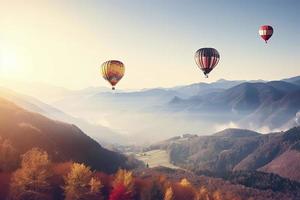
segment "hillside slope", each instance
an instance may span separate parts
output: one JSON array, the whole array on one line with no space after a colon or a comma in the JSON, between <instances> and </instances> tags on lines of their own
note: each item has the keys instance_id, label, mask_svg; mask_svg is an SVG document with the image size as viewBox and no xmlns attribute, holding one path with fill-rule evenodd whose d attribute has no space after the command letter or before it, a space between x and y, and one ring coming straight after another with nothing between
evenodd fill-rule
<instances>
[{"instance_id":1,"label":"hillside slope","mask_svg":"<svg viewBox=\"0 0 300 200\"><path fill-rule=\"evenodd\" d=\"M266 165L259 169L259 171L261 171L269 173L275 173L283 177L298 181L300 182L300 170L299 172L300 166L300 152L296 150L288 150Z\"/></svg>"},{"instance_id":2,"label":"hillside slope","mask_svg":"<svg viewBox=\"0 0 300 200\"><path fill-rule=\"evenodd\" d=\"M122 141L124 144L127 140L121 135L110 129L100 125L99 123L95 124L90 123L85 120L80 118L74 117L60 110L33 97L26 95L21 94L14 91L6 88L0 87L0 97L4 98L16 104L29 111L38 113L51 119L57 120L68 123L75 124L82 130L87 133L94 139L98 142L102 144L109 143L119 143Z\"/></svg>"},{"instance_id":3,"label":"hillside slope","mask_svg":"<svg viewBox=\"0 0 300 200\"><path fill-rule=\"evenodd\" d=\"M300 161L299 155L300 150L299 146L300 142L300 127L296 127L285 132L272 133L268 134L261 134L251 131L239 129L227 129L210 136L193 136L189 138L183 138L179 137L152 145L149 149L163 149L168 151L169 153L171 163L184 168L197 172L203 172L207 173L220 174L232 171L246 171L261 170L266 172L275 173L284 177L291 178L298 181L299 174L293 170L288 170L284 168L288 167L290 169L298 169Z\"/></svg>"},{"instance_id":4,"label":"hillside slope","mask_svg":"<svg viewBox=\"0 0 300 200\"><path fill-rule=\"evenodd\" d=\"M27 111L8 101L0 97L0 135L2 138L10 140L12 144L20 154L25 152L34 147L38 147L47 151L54 162L59 162L72 160L73 161L86 163L95 169L107 172L113 172L120 167L125 167L126 157L103 148L95 141L86 135L78 128L74 125L61 122L49 119L39 114Z\"/></svg>"}]
</instances>

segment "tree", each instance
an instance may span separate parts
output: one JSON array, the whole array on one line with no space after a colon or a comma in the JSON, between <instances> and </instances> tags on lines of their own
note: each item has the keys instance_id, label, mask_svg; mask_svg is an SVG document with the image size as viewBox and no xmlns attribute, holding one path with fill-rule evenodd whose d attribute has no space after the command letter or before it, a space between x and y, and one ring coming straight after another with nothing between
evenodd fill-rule
<instances>
[{"instance_id":1,"label":"tree","mask_svg":"<svg viewBox=\"0 0 300 200\"><path fill-rule=\"evenodd\" d=\"M109 199L112 200L117 199L117 197L121 199L123 198L124 200L131 199L132 199L134 194L134 179L132 173L132 172L125 170L121 169L116 173L115 178L113 184L113 189L110 195Z\"/></svg>"},{"instance_id":2,"label":"tree","mask_svg":"<svg viewBox=\"0 0 300 200\"><path fill-rule=\"evenodd\" d=\"M89 198L91 199L96 198L94 199L100 200L101 196L102 198L101 192L101 188L102 190L103 185L100 180L99 180L96 178L92 177L89 183L90 188L90 192L89 192L91 197Z\"/></svg>"},{"instance_id":3,"label":"tree","mask_svg":"<svg viewBox=\"0 0 300 200\"><path fill-rule=\"evenodd\" d=\"M52 175L51 169L50 167L51 163L48 157L47 152L40 150L42 149L34 148L22 155L21 168L16 171L13 176L11 182L11 195L12 199L19 200L28 200L35 199L33 200L46 199L49 197L48 193L50 189L50 179Z\"/></svg>"},{"instance_id":4,"label":"tree","mask_svg":"<svg viewBox=\"0 0 300 200\"><path fill-rule=\"evenodd\" d=\"M82 164L77 163L73 163L73 164L70 171L64 179L65 179L65 184L64 188L66 200L78 200L89 199L100 198L101 196L101 191L102 185L101 181L93 177L93 173L90 168Z\"/></svg>"},{"instance_id":5,"label":"tree","mask_svg":"<svg viewBox=\"0 0 300 200\"><path fill-rule=\"evenodd\" d=\"M119 184L115 185L109 197L109 200L130 200L132 199L132 195L131 192L128 191L124 184Z\"/></svg>"},{"instance_id":6,"label":"tree","mask_svg":"<svg viewBox=\"0 0 300 200\"><path fill-rule=\"evenodd\" d=\"M16 150L8 139L4 139L0 137L0 171L8 171L15 170L17 167L19 160L19 156Z\"/></svg>"},{"instance_id":7,"label":"tree","mask_svg":"<svg viewBox=\"0 0 300 200\"><path fill-rule=\"evenodd\" d=\"M191 187L191 184L186 178L182 178L184 179L181 179L180 184L181 186L186 187Z\"/></svg>"},{"instance_id":8,"label":"tree","mask_svg":"<svg viewBox=\"0 0 300 200\"><path fill-rule=\"evenodd\" d=\"M173 191L172 187L168 187L166 190L164 197L164 200L173 200L174 199L173 195Z\"/></svg>"},{"instance_id":9,"label":"tree","mask_svg":"<svg viewBox=\"0 0 300 200\"><path fill-rule=\"evenodd\" d=\"M113 185L123 184L127 189L128 190L133 190L134 185L134 181L132 172L130 171L125 170L121 169L120 168L116 174Z\"/></svg>"},{"instance_id":10,"label":"tree","mask_svg":"<svg viewBox=\"0 0 300 200\"><path fill-rule=\"evenodd\" d=\"M185 178L184 178L179 182L180 183L176 185L177 187L175 191L176 191L176 197L178 197L180 199L184 199L197 200L196 190L195 189L191 183Z\"/></svg>"}]
</instances>

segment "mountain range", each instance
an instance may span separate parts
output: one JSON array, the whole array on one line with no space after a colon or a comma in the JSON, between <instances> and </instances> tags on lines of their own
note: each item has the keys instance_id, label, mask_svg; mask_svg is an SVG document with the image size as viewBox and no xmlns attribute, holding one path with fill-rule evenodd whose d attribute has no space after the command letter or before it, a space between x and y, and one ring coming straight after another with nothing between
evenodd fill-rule
<instances>
[{"instance_id":1,"label":"mountain range","mask_svg":"<svg viewBox=\"0 0 300 200\"><path fill-rule=\"evenodd\" d=\"M23 90L28 95L34 98L26 101L40 108L48 117L76 124L96 140L105 143L148 143L157 142L178 135L187 133L196 134L208 134L227 128L243 128L263 132L286 130L299 124L300 108L300 76L273 81L255 80L251 81L237 80L221 80L210 83L196 83L189 85L179 86L168 88L156 88L131 91L127 90L111 92L108 88L98 87L91 87L76 91L41 85L35 89L24 84L20 89L14 86L13 90L19 93ZM100 139L98 132L107 132L108 134L102 134ZM38 91L44 87L43 92L39 95Z\"/></svg>"}]
</instances>

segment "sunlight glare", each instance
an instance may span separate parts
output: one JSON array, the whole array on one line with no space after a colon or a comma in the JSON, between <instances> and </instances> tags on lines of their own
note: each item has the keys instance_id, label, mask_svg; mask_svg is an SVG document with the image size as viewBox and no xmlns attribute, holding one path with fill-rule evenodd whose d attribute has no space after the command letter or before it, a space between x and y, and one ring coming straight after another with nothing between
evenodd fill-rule
<instances>
[{"instance_id":1,"label":"sunlight glare","mask_svg":"<svg viewBox=\"0 0 300 200\"><path fill-rule=\"evenodd\" d=\"M12 50L11 50L3 49L5 50L1 50L0 55L0 72L3 74L7 74L16 73L18 71L20 63L18 62L18 58L16 52Z\"/></svg>"}]
</instances>

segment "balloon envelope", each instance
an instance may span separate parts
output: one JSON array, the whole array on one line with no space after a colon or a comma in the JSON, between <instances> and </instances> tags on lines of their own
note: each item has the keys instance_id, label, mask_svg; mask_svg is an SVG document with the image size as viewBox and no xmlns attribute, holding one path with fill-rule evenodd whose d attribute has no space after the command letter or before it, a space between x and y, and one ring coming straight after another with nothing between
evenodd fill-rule
<instances>
[{"instance_id":1,"label":"balloon envelope","mask_svg":"<svg viewBox=\"0 0 300 200\"><path fill-rule=\"evenodd\" d=\"M220 57L220 56L217 50L213 48L202 48L198 50L197 50L195 54L195 61L198 66L203 72L206 77L208 77L207 74L208 74L215 68L219 61Z\"/></svg>"},{"instance_id":2,"label":"balloon envelope","mask_svg":"<svg viewBox=\"0 0 300 200\"><path fill-rule=\"evenodd\" d=\"M101 70L103 78L109 82L112 86L113 91L115 88L114 86L121 80L124 75L125 71L125 67L124 65L121 61L115 60L111 60L104 62L101 66Z\"/></svg>"},{"instance_id":3,"label":"balloon envelope","mask_svg":"<svg viewBox=\"0 0 300 200\"><path fill-rule=\"evenodd\" d=\"M259 34L263 40L267 43L267 42L271 37L273 33L273 29L272 26L266 25L264 25L260 27L259 30Z\"/></svg>"}]
</instances>

